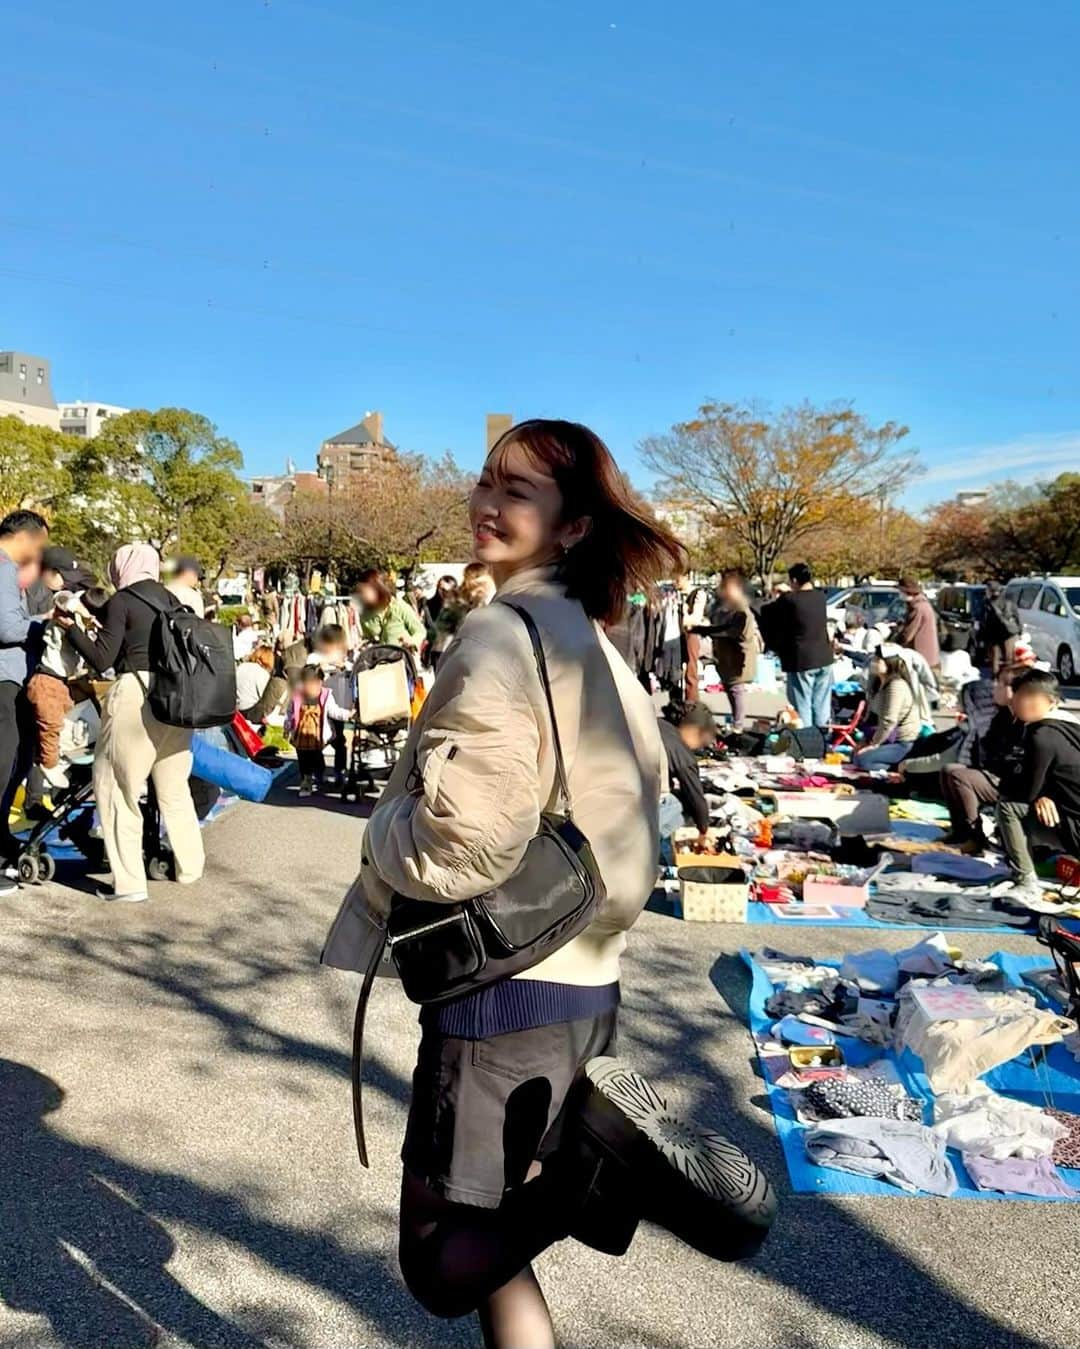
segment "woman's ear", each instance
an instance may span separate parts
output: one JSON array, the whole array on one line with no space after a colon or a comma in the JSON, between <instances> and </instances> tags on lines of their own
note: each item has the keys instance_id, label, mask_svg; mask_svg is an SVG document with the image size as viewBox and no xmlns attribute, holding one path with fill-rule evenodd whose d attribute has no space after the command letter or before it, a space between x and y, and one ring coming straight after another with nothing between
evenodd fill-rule
<instances>
[{"instance_id":1,"label":"woman's ear","mask_svg":"<svg viewBox=\"0 0 1080 1349\"><path fill-rule=\"evenodd\" d=\"M563 527L561 534L560 545L564 551L568 551L583 541L592 530L592 519L588 516L584 516Z\"/></svg>"}]
</instances>

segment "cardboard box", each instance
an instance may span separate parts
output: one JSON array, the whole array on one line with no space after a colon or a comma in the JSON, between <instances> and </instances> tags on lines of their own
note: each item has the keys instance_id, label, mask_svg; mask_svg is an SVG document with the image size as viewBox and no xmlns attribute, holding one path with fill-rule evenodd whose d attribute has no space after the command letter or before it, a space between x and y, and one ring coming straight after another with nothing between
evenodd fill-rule
<instances>
[{"instance_id":1,"label":"cardboard box","mask_svg":"<svg viewBox=\"0 0 1080 1349\"><path fill-rule=\"evenodd\" d=\"M702 869L692 865L679 869L681 916L686 921L715 922L746 922L750 884L741 868L730 867L719 873L716 867ZM711 873L717 875L717 879L706 879Z\"/></svg>"}]
</instances>

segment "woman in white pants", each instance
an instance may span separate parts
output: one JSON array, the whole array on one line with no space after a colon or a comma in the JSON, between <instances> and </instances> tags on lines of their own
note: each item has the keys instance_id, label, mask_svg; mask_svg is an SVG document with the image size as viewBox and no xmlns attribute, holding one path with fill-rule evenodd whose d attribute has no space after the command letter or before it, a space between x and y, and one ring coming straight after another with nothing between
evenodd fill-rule
<instances>
[{"instance_id":1,"label":"woman in white pants","mask_svg":"<svg viewBox=\"0 0 1080 1349\"><path fill-rule=\"evenodd\" d=\"M204 853L199 825L189 786L191 767L191 731L158 722L148 704L148 691L153 677L150 658L150 635L158 613L153 604L181 607L160 582L160 558L151 545L137 544L120 547L109 568L109 578L116 590L100 615L102 626L95 639L70 626L69 637L91 666L101 672L113 668L118 674L104 701L94 769L94 790L113 878L113 890L98 892L102 899L136 902L148 899L143 854L143 824L140 800L151 779L176 863L176 879L183 884L195 883L203 873Z\"/></svg>"}]
</instances>

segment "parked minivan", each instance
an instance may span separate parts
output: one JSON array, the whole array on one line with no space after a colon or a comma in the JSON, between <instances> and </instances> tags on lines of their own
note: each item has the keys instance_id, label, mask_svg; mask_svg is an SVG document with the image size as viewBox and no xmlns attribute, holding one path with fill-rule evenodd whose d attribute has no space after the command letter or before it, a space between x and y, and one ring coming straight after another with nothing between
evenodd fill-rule
<instances>
[{"instance_id":1,"label":"parked minivan","mask_svg":"<svg viewBox=\"0 0 1080 1349\"><path fill-rule=\"evenodd\" d=\"M1077 661L1080 657L1080 576L1054 576L1050 577L1014 579L1005 588L1005 596L1015 601L1037 660L1048 663L1055 670L1062 684L1071 683L1076 675Z\"/></svg>"}]
</instances>

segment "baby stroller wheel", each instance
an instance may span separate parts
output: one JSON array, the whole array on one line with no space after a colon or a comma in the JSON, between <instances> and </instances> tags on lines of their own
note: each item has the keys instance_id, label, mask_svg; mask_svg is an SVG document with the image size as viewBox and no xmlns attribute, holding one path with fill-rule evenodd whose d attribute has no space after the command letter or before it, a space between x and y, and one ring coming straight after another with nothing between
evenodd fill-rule
<instances>
[{"instance_id":1,"label":"baby stroller wheel","mask_svg":"<svg viewBox=\"0 0 1080 1349\"><path fill-rule=\"evenodd\" d=\"M18 873L20 881L29 884L35 884L39 881L41 872L38 857L28 852L18 859Z\"/></svg>"},{"instance_id":2,"label":"baby stroller wheel","mask_svg":"<svg viewBox=\"0 0 1080 1349\"><path fill-rule=\"evenodd\" d=\"M149 879L156 881L166 881L170 879L171 871L171 859L163 856L154 856L147 862L147 872Z\"/></svg>"},{"instance_id":3,"label":"baby stroller wheel","mask_svg":"<svg viewBox=\"0 0 1080 1349\"><path fill-rule=\"evenodd\" d=\"M56 864L55 860L50 853L43 851L38 855L38 860L39 879L41 883L49 883L54 879L56 872Z\"/></svg>"}]
</instances>

